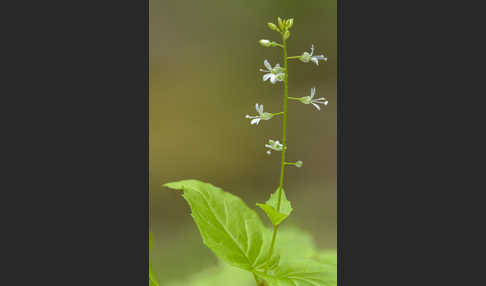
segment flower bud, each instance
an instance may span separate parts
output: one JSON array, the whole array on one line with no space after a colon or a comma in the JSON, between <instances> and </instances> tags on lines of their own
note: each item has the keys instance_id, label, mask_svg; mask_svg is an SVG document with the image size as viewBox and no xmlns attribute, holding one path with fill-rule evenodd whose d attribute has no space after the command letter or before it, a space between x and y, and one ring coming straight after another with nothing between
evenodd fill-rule
<instances>
[{"instance_id":1,"label":"flower bud","mask_svg":"<svg viewBox=\"0 0 486 286\"><path fill-rule=\"evenodd\" d=\"M283 21L279 16L278 18L278 24L279 28L283 31L285 30L285 26Z\"/></svg>"},{"instance_id":2,"label":"flower bud","mask_svg":"<svg viewBox=\"0 0 486 286\"><path fill-rule=\"evenodd\" d=\"M301 168L303 166L303 162L299 160L299 161L296 162L295 165L297 168Z\"/></svg>"},{"instance_id":3,"label":"flower bud","mask_svg":"<svg viewBox=\"0 0 486 286\"><path fill-rule=\"evenodd\" d=\"M263 39L262 39L259 41L260 45L261 45L265 47L271 47L272 45L272 44L269 40Z\"/></svg>"},{"instance_id":4,"label":"flower bud","mask_svg":"<svg viewBox=\"0 0 486 286\"><path fill-rule=\"evenodd\" d=\"M280 31L277 26L273 23L269 23L267 24L270 29L275 31L280 32Z\"/></svg>"},{"instance_id":5,"label":"flower bud","mask_svg":"<svg viewBox=\"0 0 486 286\"><path fill-rule=\"evenodd\" d=\"M294 20L292 17L290 20L289 18L286 22L286 28L289 29L293 26L293 22Z\"/></svg>"}]
</instances>

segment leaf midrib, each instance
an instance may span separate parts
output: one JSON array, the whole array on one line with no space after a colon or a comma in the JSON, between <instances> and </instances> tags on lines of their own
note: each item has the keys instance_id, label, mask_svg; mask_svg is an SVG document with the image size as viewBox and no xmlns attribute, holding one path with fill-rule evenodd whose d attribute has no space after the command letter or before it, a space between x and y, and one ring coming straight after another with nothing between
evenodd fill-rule
<instances>
[{"instance_id":1,"label":"leaf midrib","mask_svg":"<svg viewBox=\"0 0 486 286\"><path fill-rule=\"evenodd\" d=\"M232 242L237 245L239 249L243 254L247 261L248 265L253 266L253 264L251 263L247 252L243 250L243 249L241 245L235 238L222 222L216 211L214 210L205 194L201 191L192 188L190 189L200 194L203 198L205 202L212 212L216 220L222 227L231 239ZM225 209L225 216L228 216L228 213L226 211L226 207ZM249 239L247 236L247 240L249 241Z\"/></svg>"}]
</instances>

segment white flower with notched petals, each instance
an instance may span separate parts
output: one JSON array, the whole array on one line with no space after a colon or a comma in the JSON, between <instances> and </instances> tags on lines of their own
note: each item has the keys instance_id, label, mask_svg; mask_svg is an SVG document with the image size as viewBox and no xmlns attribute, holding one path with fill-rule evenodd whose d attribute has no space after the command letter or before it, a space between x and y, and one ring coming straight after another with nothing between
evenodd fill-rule
<instances>
[{"instance_id":1,"label":"white flower with notched petals","mask_svg":"<svg viewBox=\"0 0 486 286\"><path fill-rule=\"evenodd\" d=\"M301 55L299 59L303 62L307 63L307 62L311 61L315 63L317 65L319 65L319 60L323 60L327 62L328 58L323 55L313 55L314 51L314 45L312 45L311 48L311 53L305 52Z\"/></svg>"},{"instance_id":2,"label":"white flower with notched petals","mask_svg":"<svg viewBox=\"0 0 486 286\"><path fill-rule=\"evenodd\" d=\"M279 141L275 141L270 139L268 144L265 145L266 148L270 148L269 149L266 153L270 155L271 154L271 150L278 151L283 151L283 146Z\"/></svg>"},{"instance_id":3,"label":"white flower with notched petals","mask_svg":"<svg viewBox=\"0 0 486 286\"><path fill-rule=\"evenodd\" d=\"M258 102L256 105L256 109L258 113L258 115L256 116L252 116L248 115L244 116L249 119L252 119L250 123L253 125L254 124L259 125L257 124L261 121L259 120L268 120L272 118L273 116L273 114L272 113L264 112L263 109L263 105L259 105Z\"/></svg>"},{"instance_id":4,"label":"white flower with notched petals","mask_svg":"<svg viewBox=\"0 0 486 286\"><path fill-rule=\"evenodd\" d=\"M269 79L272 84L274 84L278 81L283 81L285 77L285 74L283 73L284 69L279 66L281 65L277 64L272 69L272 67L269 62L265 58L264 63L264 64L267 69L260 69L261 72L266 72L263 76L263 81L267 81Z\"/></svg>"},{"instance_id":5,"label":"white flower with notched petals","mask_svg":"<svg viewBox=\"0 0 486 286\"><path fill-rule=\"evenodd\" d=\"M315 87L314 86L311 90L311 95L309 96L302 97L299 99L302 103L307 104L311 104L315 106L318 110L320 110L320 106L318 106L318 104L322 104L325 106L329 105L328 104L328 100L323 97L322 98L314 99L314 98L316 91Z\"/></svg>"}]
</instances>

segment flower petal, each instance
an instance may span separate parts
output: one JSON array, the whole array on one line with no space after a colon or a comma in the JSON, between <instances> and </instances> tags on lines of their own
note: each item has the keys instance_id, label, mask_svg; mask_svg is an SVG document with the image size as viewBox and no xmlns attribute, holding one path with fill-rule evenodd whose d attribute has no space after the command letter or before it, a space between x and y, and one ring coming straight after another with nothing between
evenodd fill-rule
<instances>
[{"instance_id":1,"label":"flower petal","mask_svg":"<svg viewBox=\"0 0 486 286\"><path fill-rule=\"evenodd\" d=\"M316 104L312 102L312 106L313 104L319 111L320 109L320 107Z\"/></svg>"},{"instance_id":2,"label":"flower petal","mask_svg":"<svg viewBox=\"0 0 486 286\"><path fill-rule=\"evenodd\" d=\"M260 118L256 118L254 119L250 122L252 126L254 123L255 125L259 125L258 124L261 119Z\"/></svg>"},{"instance_id":3,"label":"flower petal","mask_svg":"<svg viewBox=\"0 0 486 286\"><path fill-rule=\"evenodd\" d=\"M265 81L271 77L273 75L270 73L266 73L268 74L264 74L263 77L263 81Z\"/></svg>"},{"instance_id":4,"label":"flower petal","mask_svg":"<svg viewBox=\"0 0 486 286\"><path fill-rule=\"evenodd\" d=\"M319 63L318 65L318 59L314 57L313 56L310 60L316 64L318 67Z\"/></svg>"},{"instance_id":5,"label":"flower petal","mask_svg":"<svg viewBox=\"0 0 486 286\"><path fill-rule=\"evenodd\" d=\"M311 93L310 98L312 101L312 99L315 95L316 88L314 86L312 89L311 87Z\"/></svg>"},{"instance_id":6,"label":"flower petal","mask_svg":"<svg viewBox=\"0 0 486 286\"><path fill-rule=\"evenodd\" d=\"M272 70L272 67L268 61L268 60L265 59L264 62L265 67L270 71Z\"/></svg>"},{"instance_id":7,"label":"flower petal","mask_svg":"<svg viewBox=\"0 0 486 286\"><path fill-rule=\"evenodd\" d=\"M277 77L275 76L277 75L271 74L271 76L270 80L272 84L275 84L277 81Z\"/></svg>"}]
</instances>

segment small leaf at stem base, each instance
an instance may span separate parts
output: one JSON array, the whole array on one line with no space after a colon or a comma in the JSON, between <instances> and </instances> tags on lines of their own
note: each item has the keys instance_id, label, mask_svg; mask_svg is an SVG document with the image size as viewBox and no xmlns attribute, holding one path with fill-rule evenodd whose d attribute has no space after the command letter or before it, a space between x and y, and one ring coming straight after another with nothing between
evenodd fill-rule
<instances>
[{"instance_id":1,"label":"small leaf at stem base","mask_svg":"<svg viewBox=\"0 0 486 286\"><path fill-rule=\"evenodd\" d=\"M266 214L269 218L274 226L278 225L289 216L293 209L292 209L290 201L286 197L285 192L283 188L278 188L271 196L269 200L264 204L257 203L257 206L261 208ZM279 190L282 192L281 197L280 208L278 212L277 210L278 206L278 202Z\"/></svg>"}]
</instances>

